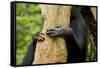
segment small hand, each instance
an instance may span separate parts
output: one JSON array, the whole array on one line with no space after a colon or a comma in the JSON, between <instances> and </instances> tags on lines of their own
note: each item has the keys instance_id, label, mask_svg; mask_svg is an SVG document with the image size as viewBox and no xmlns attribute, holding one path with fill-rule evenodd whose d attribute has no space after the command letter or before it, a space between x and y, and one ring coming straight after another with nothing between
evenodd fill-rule
<instances>
[{"instance_id":1,"label":"small hand","mask_svg":"<svg viewBox=\"0 0 100 68\"><path fill-rule=\"evenodd\" d=\"M51 37L63 36L65 28L60 26L58 27L57 27L50 29L47 30L46 34Z\"/></svg>"},{"instance_id":2,"label":"small hand","mask_svg":"<svg viewBox=\"0 0 100 68\"><path fill-rule=\"evenodd\" d=\"M38 32L35 34L34 35L34 39L36 39L38 41L44 41L45 40L44 35L44 33Z\"/></svg>"}]
</instances>

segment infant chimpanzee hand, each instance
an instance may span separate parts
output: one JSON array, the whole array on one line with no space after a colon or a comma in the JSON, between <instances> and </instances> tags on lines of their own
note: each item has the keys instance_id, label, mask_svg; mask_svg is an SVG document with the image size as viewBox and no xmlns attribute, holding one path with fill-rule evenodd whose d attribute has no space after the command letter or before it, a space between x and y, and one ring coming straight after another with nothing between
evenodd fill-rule
<instances>
[{"instance_id":1,"label":"infant chimpanzee hand","mask_svg":"<svg viewBox=\"0 0 100 68\"><path fill-rule=\"evenodd\" d=\"M38 41L44 41L45 40L44 35L44 33L38 32L35 34L34 35L34 39L36 39Z\"/></svg>"}]
</instances>

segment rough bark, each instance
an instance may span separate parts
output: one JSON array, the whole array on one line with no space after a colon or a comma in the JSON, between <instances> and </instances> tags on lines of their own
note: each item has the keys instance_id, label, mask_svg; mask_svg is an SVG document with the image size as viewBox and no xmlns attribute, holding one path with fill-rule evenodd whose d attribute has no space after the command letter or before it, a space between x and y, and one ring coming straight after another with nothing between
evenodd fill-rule
<instances>
[{"instance_id":1,"label":"rough bark","mask_svg":"<svg viewBox=\"0 0 100 68\"><path fill-rule=\"evenodd\" d=\"M66 46L66 44L63 38L59 37L55 38L51 38L46 35L45 33L47 29L57 27L55 26L59 26L68 27L70 23L69 24L70 20L70 14L71 6L65 6L61 5L63 6L55 5L45 5L41 4L40 6L41 10L44 20L44 24L42 32L45 34L45 40L41 42L38 42L36 46L35 57L33 58L35 58L33 62L33 64L41 64L56 63L61 63L66 62L68 54Z\"/></svg>"},{"instance_id":2,"label":"rough bark","mask_svg":"<svg viewBox=\"0 0 100 68\"><path fill-rule=\"evenodd\" d=\"M91 7L91 10L96 21L96 7Z\"/></svg>"}]
</instances>

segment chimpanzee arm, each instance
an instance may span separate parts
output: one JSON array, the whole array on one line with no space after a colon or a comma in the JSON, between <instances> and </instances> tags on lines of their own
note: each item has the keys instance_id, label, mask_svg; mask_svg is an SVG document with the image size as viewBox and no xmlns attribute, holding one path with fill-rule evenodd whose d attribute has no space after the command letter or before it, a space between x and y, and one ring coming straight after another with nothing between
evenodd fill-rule
<instances>
[{"instance_id":1,"label":"chimpanzee arm","mask_svg":"<svg viewBox=\"0 0 100 68\"><path fill-rule=\"evenodd\" d=\"M36 46L37 41L41 41L45 40L44 35L43 33L39 32L36 33L36 35L35 33L31 43L28 48L27 52L21 65L32 65L32 63L34 60L34 58Z\"/></svg>"},{"instance_id":2,"label":"chimpanzee arm","mask_svg":"<svg viewBox=\"0 0 100 68\"><path fill-rule=\"evenodd\" d=\"M21 65L32 65L32 63L34 59L34 54L36 46L36 44L37 40L33 38L33 39L30 45L29 46L26 54Z\"/></svg>"},{"instance_id":3,"label":"chimpanzee arm","mask_svg":"<svg viewBox=\"0 0 100 68\"><path fill-rule=\"evenodd\" d=\"M72 13L71 18L71 23L70 28L66 29L65 33L66 32L65 34L67 35L65 35L69 45L67 46L69 53L68 63L69 62L81 62L85 61L86 50L85 46L86 47L87 32L87 26L85 21L83 17L80 12L80 10L76 7L72 7L71 15Z\"/></svg>"},{"instance_id":4,"label":"chimpanzee arm","mask_svg":"<svg viewBox=\"0 0 100 68\"><path fill-rule=\"evenodd\" d=\"M86 23L79 10L77 7L72 7L71 15L71 19L70 23L71 21L70 27L64 28L66 27L60 27L62 26L51 29L47 30L47 35L49 35L51 37L58 37L56 36L60 37L64 37L65 40L67 44L68 54L68 58L67 62L70 62L68 63L73 62L83 62L85 59L85 55L86 51L85 53L86 49L85 51L86 47L85 49L87 34Z\"/></svg>"}]
</instances>

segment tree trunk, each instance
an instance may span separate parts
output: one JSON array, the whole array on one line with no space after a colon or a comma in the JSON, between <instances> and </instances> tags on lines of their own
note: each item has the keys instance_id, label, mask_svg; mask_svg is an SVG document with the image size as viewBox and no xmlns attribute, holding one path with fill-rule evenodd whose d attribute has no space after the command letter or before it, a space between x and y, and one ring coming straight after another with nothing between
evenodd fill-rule
<instances>
[{"instance_id":1,"label":"tree trunk","mask_svg":"<svg viewBox=\"0 0 100 68\"><path fill-rule=\"evenodd\" d=\"M96 7L91 7L91 10L95 19L96 22Z\"/></svg>"},{"instance_id":2,"label":"tree trunk","mask_svg":"<svg viewBox=\"0 0 100 68\"><path fill-rule=\"evenodd\" d=\"M63 6L57 5L45 5L41 4L40 6L41 10L44 20L44 24L42 32L45 34L45 40L41 42L39 41L36 46L35 57L33 58L35 58L33 62L33 64L41 64L56 63L61 63L66 62L68 54L66 46L66 44L63 38L59 37L55 38L51 38L46 35L45 33L47 29L57 27L55 26L59 26L68 27L70 23L69 24L70 20L70 14L71 6L65 6L61 5Z\"/></svg>"}]
</instances>

